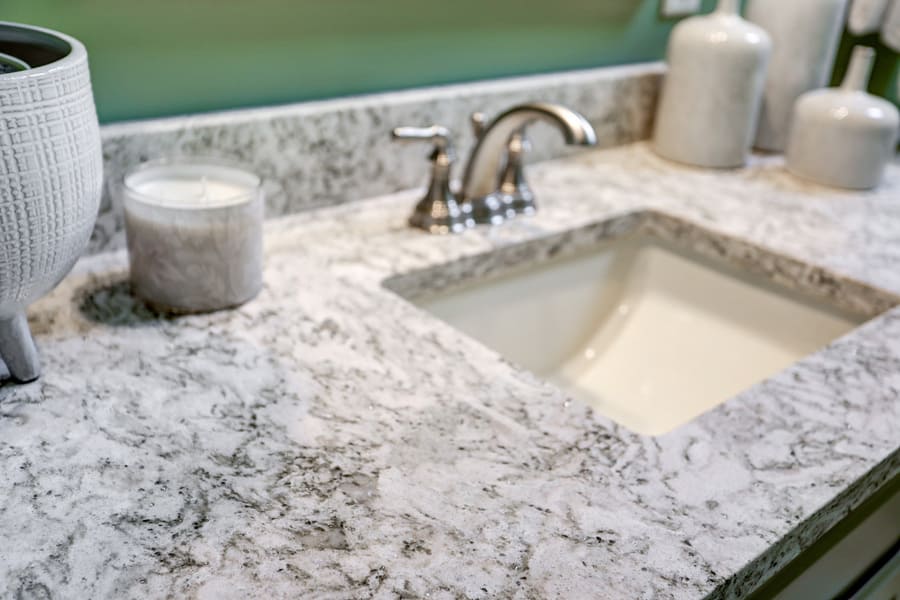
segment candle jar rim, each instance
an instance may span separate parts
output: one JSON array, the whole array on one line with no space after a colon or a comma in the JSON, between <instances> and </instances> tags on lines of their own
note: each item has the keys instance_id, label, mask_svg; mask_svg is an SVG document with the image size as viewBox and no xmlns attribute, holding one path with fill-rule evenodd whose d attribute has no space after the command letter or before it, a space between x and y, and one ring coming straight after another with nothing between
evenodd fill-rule
<instances>
[{"instance_id":1,"label":"candle jar rim","mask_svg":"<svg viewBox=\"0 0 900 600\"><path fill-rule=\"evenodd\" d=\"M126 170L119 183L130 198L145 205L188 212L234 207L251 202L261 194L264 179L249 169L247 165L235 160L220 157L203 155L175 155L142 161L136 165ZM236 194L202 206L165 202L164 198L141 191L129 183L129 179L155 170L167 167L189 169L193 167L198 168L207 166L229 169L246 179L247 191Z\"/></svg>"}]
</instances>

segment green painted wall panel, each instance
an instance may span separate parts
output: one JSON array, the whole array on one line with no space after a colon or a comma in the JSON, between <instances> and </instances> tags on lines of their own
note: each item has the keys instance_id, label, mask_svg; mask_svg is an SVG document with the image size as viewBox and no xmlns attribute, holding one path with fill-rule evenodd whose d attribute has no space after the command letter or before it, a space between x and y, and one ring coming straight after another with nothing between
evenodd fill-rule
<instances>
[{"instance_id":1,"label":"green painted wall panel","mask_svg":"<svg viewBox=\"0 0 900 600\"><path fill-rule=\"evenodd\" d=\"M103 121L287 102L485 78L659 59L662 55L672 22L657 18L657 0L457 0L453 2L409 0L0 0L2 18L57 28L78 37L88 46L99 113Z\"/></svg>"},{"instance_id":2,"label":"green painted wall panel","mask_svg":"<svg viewBox=\"0 0 900 600\"><path fill-rule=\"evenodd\" d=\"M289 102L453 82L661 59L673 22L658 17L658 0L462 0L447 2L422 0L0 0L0 18L56 28L78 37L88 46L98 109L102 122ZM881 50L878 86L885 89L896 76L896 56ZM716 0L703 0L704 10L711 10Z\"/></svg>"}]
</instances>

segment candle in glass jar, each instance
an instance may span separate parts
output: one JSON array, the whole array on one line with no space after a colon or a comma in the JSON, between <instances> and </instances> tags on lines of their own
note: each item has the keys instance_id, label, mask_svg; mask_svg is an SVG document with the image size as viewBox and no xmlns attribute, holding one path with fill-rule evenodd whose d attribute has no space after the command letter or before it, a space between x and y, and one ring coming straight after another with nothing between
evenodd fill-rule
<instances>
[{"instance_id":1,"label":"candle in glass jar","mask_svg":"<svg viewBox=\"0 0 900 600\"><path fill-rule=\"evenodd\" d=\"M256 296L262 285L263 249L262 245L263 196L260 177L234 166L206 159L185 159L181 161L156 161L144 164L125 175L123 199L132 288L135 294L153 306L170 312L202 312L237 306Z\"/></svg>"}]
</instances>

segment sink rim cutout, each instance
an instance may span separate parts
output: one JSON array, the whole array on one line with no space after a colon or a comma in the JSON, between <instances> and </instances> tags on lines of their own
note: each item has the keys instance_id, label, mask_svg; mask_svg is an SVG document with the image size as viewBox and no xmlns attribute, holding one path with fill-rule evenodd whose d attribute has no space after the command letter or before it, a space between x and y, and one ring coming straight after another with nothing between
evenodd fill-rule
<instances>
[{"instance_id":1,"label":"sink rim cutout","mask_svg":"<svg viewBox=\"0 0 900 600\"><path fill-rule=\"evenodd\" d=\"M755 244L657 210L643 210L614 216L581 227L509 245L390 277L383 282L384 287L519 367L548 382L637 433L657 436L688 422L817 351L900 302L896 295ZM663 289L649 289L629 298L638 304L634 315L618 323L629 331L603 351L604 361L619 360L617 369L604 372L603 361L580 360L576 369L572 360L549 360L551 367L520 351L527 341L504 348L506 333L497 338L494 322L456 316L444 306L435 313L422 305L468 292L482 293L513 281L533 283L547 273L556 274L580 261L602 261L614 254L626 265L615 274L624 287L634 286L637 260L656 265L655 283L666 279L666 271L679 271ZM665 358L644 369L651 376L637 379L618 374L625 371L643 372L636 366L643 349L658 350L647 345L657 330L682 331L664 342L693 331L690 322L713 339L740 348L760 364L755 369L729 366L736 381L744 377L738 388L721 381L724 396L701 400L704 385L692 396L685 385L684 407L668 410L679 393L662 392L662 396L640 409L651 416L643 422L614 407L642 403L623 396L611 402L602 401L596 390L616 389L620 379L627 393L634 396L633 379L656 384L656 372L669 364ZM681 305L678 277L691 278L696 285L706 285L705 276L734 300L748 297L759 303L763 326L759 331L747 327L733 312L721 319L713 302L708 310L693 310L703 303L702 293L693 295L687 304ZM609 310L601 320L579 333L562 320L563 334L544 330L541 347L554 353L554 337L589 337L607 325ZM608 272L584 284L596 288L572 297L582 316L597 299L600 289L611 287ZM783 321L776 327L799 330L802 343L774 337L765 331L770 315ZM600 364L586 392L573 382L591 371L587 364ZM806 322L823 332L807 335L791 324ZM570 278L564 285L580 288L583 280ZM685 384L673 367L676 389ZM532 292L520 288L511 301ZM699 342L694 350L703 356L703 345ZM653 415L656 406L668 417ZM682 329L669 325L684 320ZM451 316L441 319L440 310ZM721 357L711 353L713 363ZM683 408L686 418L677 416ZM628 346L631 354L619 348Z\"/></svg>"}]
</instances>

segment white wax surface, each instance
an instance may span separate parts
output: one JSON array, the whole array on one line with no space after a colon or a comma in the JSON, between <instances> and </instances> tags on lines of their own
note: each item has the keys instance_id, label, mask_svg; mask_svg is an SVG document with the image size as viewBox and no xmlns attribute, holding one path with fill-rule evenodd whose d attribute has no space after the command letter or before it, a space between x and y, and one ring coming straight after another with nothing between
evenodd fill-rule
<instances>
[{"instance_id":1,"label":"white wax surface","mask_svg":"<svg viewBox=\"0 0 900 600\"><path fill-rule=\"evenodd\" d=\"M255 176L234 168L209 164L186 164L184 165L164 165L137 172L126 178L126 188L134 199L145 204L189 210L229 206L249 202L254 198L259 182Z\"/></svg>"},{"instance_id":2,"label":"white wax surface","mask_svg":"<svg viewBox=\"0 0 900 600\"><path fill-rule=\"evenodd\" d=\"M139 183L134 186L134 190L144 196L142 200L156 204L171 206L177 205L184 208L203 208L213 206L220 206L233 203L247 197L252 191L246 187L223 181L202 178L198 180L178 179L166 179L152 180Z\"/></svg>"}]
</instances>

